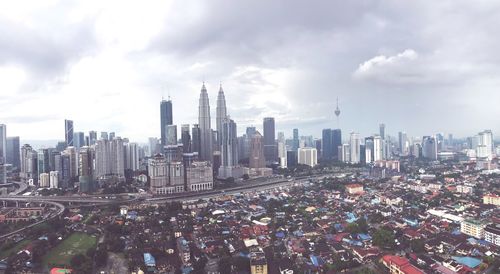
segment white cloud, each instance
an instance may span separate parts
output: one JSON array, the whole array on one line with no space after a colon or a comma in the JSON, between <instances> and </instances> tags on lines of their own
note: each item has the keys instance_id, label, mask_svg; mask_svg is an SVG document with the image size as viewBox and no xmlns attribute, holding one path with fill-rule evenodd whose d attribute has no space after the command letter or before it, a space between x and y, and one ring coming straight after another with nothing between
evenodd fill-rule
<instances>
[{"instance_id":1,"label":"white cloud","mask_svg":"<svg viewBox=\"0 0 500 274\"><path fill-rule=\"evenodd\" d=\"M354 74L354 78L365 80L372 80L391 83L405 83L418 81L421 75L421 72L417 70L417 60L419 57L418 53L412 49L407 49L402 52L392 56L378 55L360 64Z\"/></svg>"}]
</instances>

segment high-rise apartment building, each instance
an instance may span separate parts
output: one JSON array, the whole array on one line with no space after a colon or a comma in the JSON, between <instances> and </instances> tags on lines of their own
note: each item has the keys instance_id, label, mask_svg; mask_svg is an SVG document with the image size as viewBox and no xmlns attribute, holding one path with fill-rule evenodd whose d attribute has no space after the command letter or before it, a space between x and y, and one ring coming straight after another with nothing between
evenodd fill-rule
<instances>
[{"instance_id":1,"label":"high-rise apartment building","mask_svg":"<svg viewBox=\"0 0 500 274\"><path fill-rule=\"evenodd\" d=\"M350 163L357 164L355 163L360 163L361 159L360 156L360 149L361 141L359 133L352 132L350 135L350 141L349 145L350 151Z\"/></svg>"}]
</instances>

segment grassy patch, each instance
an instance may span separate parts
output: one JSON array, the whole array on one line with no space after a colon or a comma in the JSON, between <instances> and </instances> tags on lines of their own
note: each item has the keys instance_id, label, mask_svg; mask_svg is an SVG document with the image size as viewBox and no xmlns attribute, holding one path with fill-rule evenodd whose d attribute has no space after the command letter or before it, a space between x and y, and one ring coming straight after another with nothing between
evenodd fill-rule
<instances>
[{"instance_id":1,"label":"grassy patch","mask_svg":"<svg viewBox=\"0 0 500 274\"><path fill-rule=\"evenodd\" d=\"M0 251L0 259L2 259L7 258L10 254L19 252L21 250L27 246L31 241L32 240L26 239L23 240L17 243L13 246L5 250Z\"/></svg>"},{"instance_id":2,"label":"grassy patch","mask_svg":"<svg viewBox=\"0 0 500 274\"><path fill-rule=\"evenodd\" d=\"M72 257L80 253L85 255L86 251L90 248L95 247L97 242L97 238L84 233L77 233L72 234L66 239L50 251L43 259L43 265L48 266L70 266L70 261Z\"/></svg>"}]
</instances>

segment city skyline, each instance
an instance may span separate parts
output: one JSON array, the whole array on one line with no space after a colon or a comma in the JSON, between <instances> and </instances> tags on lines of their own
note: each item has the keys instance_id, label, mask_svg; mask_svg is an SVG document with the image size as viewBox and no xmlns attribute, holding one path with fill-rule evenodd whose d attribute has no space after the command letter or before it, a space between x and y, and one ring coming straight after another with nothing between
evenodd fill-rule
<instances>
[{"instance_id":1,"label":"city skyline","mask_svg":"<svg viewBox=\"0 0 500 274\"><path fill-rule=\"evenodd\" d=\"M197 103L200 84L205 80L210 100L216 102L218 86L221 81L226 95L232 102L227 111L237 124L241 133L249 125L260 126L263 117L275 117L277 131L291 132L296 126L305 134L319 137L323 128L337 128L334 112L338 96L341 111L340 126L344 133L355 131L366 137L375 133L379 123L385 123L391 136L402 130L410 136L422 136L439 132L452 133L457 137L464 137L487 128L499 132L500 124L494 119L500 114L495 102L500 101L500 94L495 90L498 82L497 38L489 35L500 19L492 11L500 11L500 4L488 1L477 3L446 1L437 4L415 3L352 3L324 2L314 6L299 2L286 2L288 16L280 13L285 2L262 3L246 2L230 3L221 8L222 2L185 4L173 3L155 3L147 5L121 3L120 9L114 9L112 3L92 4L54 2L33 4L28 8L18 3L1 3L0 10L4 38L0 43L3 50L0 60L0 120L9 126L9 136L20 136L25 140L61 139L60 121L66 119L75 120L75 131L114 131L143 143L151 136L158 136L159 115L158 102L169 95L174 103L174 124L194 124L197 120ZM264 20L248 15L263 12ZM227 16L212 17L223 9ZM210 115L215 118L215 106Z\"/></svg>"}]
</instances>

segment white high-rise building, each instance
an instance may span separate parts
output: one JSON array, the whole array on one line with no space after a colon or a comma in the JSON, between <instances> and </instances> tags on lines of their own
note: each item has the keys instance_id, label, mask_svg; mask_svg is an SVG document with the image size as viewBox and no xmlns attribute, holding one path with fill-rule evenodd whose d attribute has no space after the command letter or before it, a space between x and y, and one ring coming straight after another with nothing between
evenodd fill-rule
<instances>
[{"instance_id":1,"label":"white high-rise building","mask_svg":"<svg viewBox=\"0 0 500 274\"><path fill-rule=\"evenodd\" d=\"M486 158L490 160L493 158L495 152L493 144L493 135L491 130L485 130L481 132L480 132L477 137L477 141L476 154L478 158Z\"/></svg>"},{"instance_id":2,"label":"white high-rise building","mask_svg":"<svg viewBox=\"0 0 500 274\"><path fill-rule=\"evenodd\" d=\"M140 161L139 152L139 148L137 143L127 143L125 149L126 147L126 154L125 152L126 162L126 169L129 169L133 171L139 170Z\"/></svg>"},{"instance_id":3,"label":"white high-rise building","mask_svg":"<svg viewBox=\"0 0 500 274\"><path fill-rule=\"evenodd\" d=\"M360 149L361 141L359 133L352 132L350 135L350 141L349 145L350 149L350 163L360 163Z\"/></svg>"},{"instance_id":4,"label":"white high-rise building","mask_svg":"<svg viewBox=\"0 0 500 274\"><path fill-rule=\"evenodd\" d=\"M287 168L287 155L286 142L284 134L284 132L278 132L278 154L280 166L282 168Z\"/></svg>"},{"instance_id":5,"label":"white high-rise building","mask_svg":"<svg viewBox=\"0 0 500 274\"><path fill-rule=\"evenodd\" d=\"M373 138L373 161L379 161L384 159L383 154L383 140L381 136L379 135L375 135Z\"/></svg>"},{"instance_id":6,"label":"white high-rise building","mask_svg":"<svg viewBox=\"0 0 500 274\"><path fill-rule=\"evenodd\" d=\"M110 149L109 141L106 139L99 139L101 140L97 140L95 147L96 155L96 164L95 162L96 176L97 178L101 178L107 175L111 174L111 167L109 159Z\"/></svg>"},{"instance_id":7,"label":"white high-rise building","mask_svg":"<svg viewBox=\"0 0 500 274\"><path fill-rule=\"evenodd\" d=\"M213 155L212 142L213 144L212 138L212 134L210 114L210 108L208 95L207 90L204 83L201 89L199 104L199 123L198 123L200 131L200 152L199 156L201 160L208 161L212 162Z\"/></svg>"},{"instance_id":8,"label":"white high-rise building","mask_svg":"<svg viewBox=\"0 0 500 274\"><path fill-rule=\"evenodd\" d=\"M350 145L348 144L341 144L343 145L339 146L339 150L340 160L345 163L349 163L351 161L350 154Z\"/></svg>"},{"instance_id":9,"label":"white high-rise building","mask_svg":"<svg viewBox=\"0 0 500 274\"><path fill-rule=\"evenodd\" d=\"M109 157L111 165L111 173L119 177L124 177L125 164L124 161L124 148L123 141L120 137L116 137L111 141L110 142L110 155Z\"/></svg>"},{"instance_id":10,"label":"white high-rise building","mask_svg":"<svg viewBox=\"0 0 500 274\"><path fill-rule=\"evenodd\" d=\"M298 163L301 164L307 165L313 167L317 165L317 152L316 148L308 147L298 148Z\"/></svg>"},{"instance_id":11,"label":"white high-rise building","mask_svg":"<svg viewBox=\"0 0 500 274\"><path fill-rule=\"evenodd\" d=\"M40 173L39 178L39 187L44 188L49 188L50 186L50 178L48 173Z\"/></svg>"},{"instance_id":12,"label":"white high-rise building","mask_svg":"<svg viewBox=\"0 0 500 274\"><path fill-rule=\"evenodd\" d=\"M237 125L233 120L228 117L225 117L222 122L221 134L219 135L222 139L221 148L221 165L219 169L219 178L226 178L231 177L235 178L243 176L241 168L237 168L238 164L238 148L237 129Z\"/></svg>"},{"instance_id":13,"label":"white high-rise building","mask_svg":"<svg viewBox=\"0 0 500 274\"><path fill-rule=\"evenodd\" d=\"M59 176L58 171L50 171L49 176L49 180L50 188L58 188L59 184Z\"/></svg>"}]
</instances>

